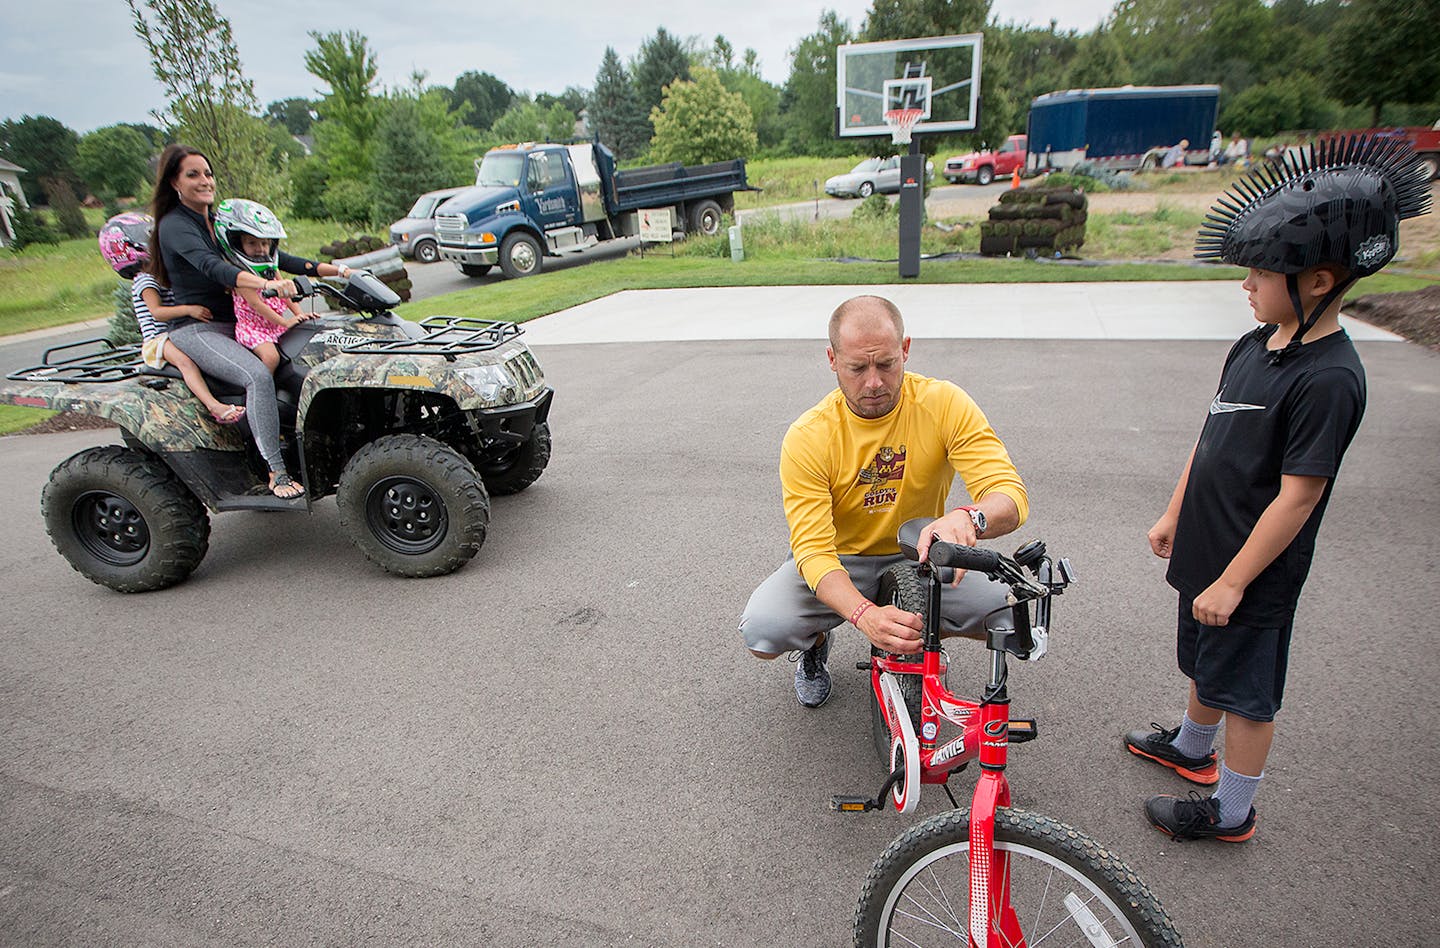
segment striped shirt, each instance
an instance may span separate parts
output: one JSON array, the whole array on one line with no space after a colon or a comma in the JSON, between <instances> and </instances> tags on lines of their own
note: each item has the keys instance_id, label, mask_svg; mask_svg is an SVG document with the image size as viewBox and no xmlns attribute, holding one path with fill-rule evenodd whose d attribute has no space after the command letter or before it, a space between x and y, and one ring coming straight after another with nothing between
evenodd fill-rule
<instances>
[{"instance_id":1,"label":"striped shirt","mask_svg":"<svg viewBox=\"0 0 1440 948\"><path fill-rule=\"evenodd\" d=\"M154 276L144 271L135 276L132 282L132 306L143 337L147 339L166 333L167 329L151 313L142 295L143 291L148 288L156 290L163 305L168 306L177 305L170 290L162 286Z\"/></svg>"}]
</instances>

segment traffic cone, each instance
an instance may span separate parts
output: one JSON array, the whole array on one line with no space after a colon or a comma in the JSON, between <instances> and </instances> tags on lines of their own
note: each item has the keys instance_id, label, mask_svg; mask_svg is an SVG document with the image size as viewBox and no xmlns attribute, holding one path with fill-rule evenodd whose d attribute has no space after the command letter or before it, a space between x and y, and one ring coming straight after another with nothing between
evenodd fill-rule
<instances>
[{"instance_id":1,"label":"traffic cone","mask_svg":"<svg viewBox=\"0 0 1440 948\"><path fill-rule=\"evenodd\" d=\"M1020 188L1021 176L1019 167L1018 166L1013 170L1011 185L1010 187L1012 190Z\"/></svg>"}]
</instances>

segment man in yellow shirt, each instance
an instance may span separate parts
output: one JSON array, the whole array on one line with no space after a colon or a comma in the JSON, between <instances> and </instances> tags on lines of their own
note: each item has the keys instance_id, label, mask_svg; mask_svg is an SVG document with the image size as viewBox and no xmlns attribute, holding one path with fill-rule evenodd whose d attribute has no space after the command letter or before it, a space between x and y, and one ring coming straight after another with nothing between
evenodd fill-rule
<instances>
[{"instance_id":1,"label":"man in yellow shirt","mask_svg":"<svg viewBox=\"0 0 1440 948\"><path fill-rule=\"evenodd\" d=\"M858 296L840 305L831 316L827 354L839 387L792 424L781 445L780 476L792 554L751 596L739 625L747 647L759 658L772 659L788 652L801 653L795 675L796 697L804 707L819 707L829 698L831 682L827 664L831 630L847 619L876 646L890 653L911 654L921 650L921 616L871 601L883 572L902 559L897 542L898 527L911 517L939 518L921 540L922 558L933 538L967 545L1013 532L1029 514L1026 490L1004 446L975 402L955 384L905 372L910 346L898 308L879 296ZM1009 611L991 612L1004 605L1006 588L980 575L966 573L942 593L942 629L949 634L982 635L986 623L998 628L1009 627ZM957 471L973 502L945 514L946 499Z\"/></svg>"}]
</instances>

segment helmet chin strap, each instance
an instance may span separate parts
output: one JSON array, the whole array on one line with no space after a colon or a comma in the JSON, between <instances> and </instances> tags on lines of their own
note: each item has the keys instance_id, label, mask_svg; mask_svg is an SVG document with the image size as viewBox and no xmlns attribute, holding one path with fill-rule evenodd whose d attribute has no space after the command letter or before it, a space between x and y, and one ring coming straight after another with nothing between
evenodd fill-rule
<instances>
[{"instance_id":1,"label":"helmet chin strap","mask_svg":"<svg viewBox=\"0 0 1440 948\"><path fill-rule=\"evenodd\" d=\"M1279 365L1287 355L1299 350L1304 335L1327 309L1337 299L1355 282L1353 277L1338 281L1315 307L1307 318L1299 290L1297 273L1289 273L1286 278L1286 283L1292 305L1300 321L1296 331L1287 345L1281 349L1271 352L1268 357L1269 365Z\"/></svg>"}]
</instances>

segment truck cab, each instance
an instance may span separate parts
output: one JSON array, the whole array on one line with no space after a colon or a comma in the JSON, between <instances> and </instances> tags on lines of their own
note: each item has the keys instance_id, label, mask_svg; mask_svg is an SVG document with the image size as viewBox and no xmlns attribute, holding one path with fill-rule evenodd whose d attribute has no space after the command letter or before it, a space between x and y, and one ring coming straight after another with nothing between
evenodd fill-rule
<instances>
[{"instance_id":1,"label":"truck cab","mask_svg":"<svg viewBox=\"0 0 1440 948\"><path fill-rule=\"evenodd\" d=\"M996 176L1003 177L1012 175L1016 168L1024 169L1027 155L1027 135L1011 135L997 151L983 150L949 158L944 167L944 177L952 183L973 182L987 186Z\"/></svg>"},{"instance_id":2,"label":"truck cab","mask_svg":"<svg viewBox=\"0 0 1440 948\"><path fill-rule=\"evenodd\" d=\"M599 192L599 170L593 167L592 146L529 145L493 149L477 162L476 186L451 198L435 219L441 258L457 265L466 275L481 276L498 264L507 276L520 277L539 271L543 255L581 249L609 236L584 226L587 220L604 218ZM592 166L590 175L576 169L574 150L581 150L584 163ZM586 204L593 204L598 213L587 217Z\"/></svg>"}]
</instances>

